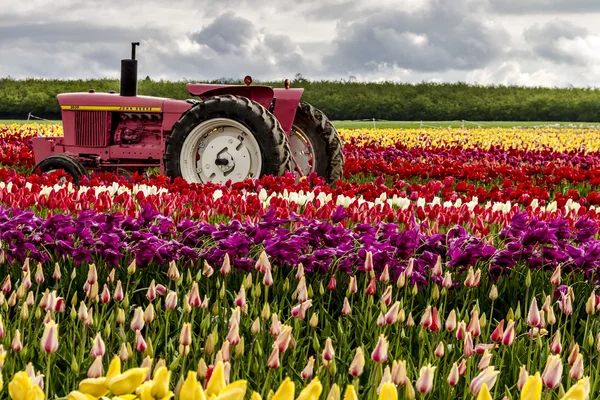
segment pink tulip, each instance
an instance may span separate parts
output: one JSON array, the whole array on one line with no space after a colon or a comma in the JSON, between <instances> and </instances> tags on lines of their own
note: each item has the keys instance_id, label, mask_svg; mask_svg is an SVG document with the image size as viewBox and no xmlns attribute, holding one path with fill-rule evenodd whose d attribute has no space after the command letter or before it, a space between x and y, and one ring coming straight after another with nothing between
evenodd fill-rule
<instances>
[{"instance_id":1,"label":"pink tulip","mask_svg":"<svg viewBox=\"0 0 600 400\"><path fill-rule=\"evenodd\" d=\"M103 290L100 296L100 300L103 304L107 304L110 300L110 295L108 287L105 283L103 287Z\"/></svg>"},{"instance_id":2,"label":"pink tulip","mask_svg":"<svg viewBox=\"0 0 600 400\"><path fill-rule=\"evenodd\" d=\"M275 346L272 351L267 361L267 366L270 368L279 368L280 364L279 355L279 350L277 346Z\"/></svg>"},{"instance_id":3,"label":"pink tulip","mask_svg":"<svg viewBox=\"0 0 600 400\"><path fill-rule=\"evenodd\" d=\"M372 253L371 251L367 251L366 254L365 260L364 267L365 272L369 272L373 270L374 268Z\"/></svg>"},{"instance_id":4,"label":"pink tulip","mask_svg":"<svg viewBox=\"0 0 600 400\"><path fill-rule=\"evenodd\" d=\"M156 293L161 296L164 296L167 292L167 290L165 286L161 284L157 284L156 287Z\"/></svg>"},{"instance_id":5,"label":"pink tulip","mask_svg":"<svg viewBox=\"0 0 600 400\"><path fill-rule=\"evenodd\" d=\"M386 324L385 319L385 318L382 312L380 312L376 321L377 326L382 327Z\"/></svg>"},{"instance_id":6,"label":"pink tulip","mask_svg":"<svg viewBox=\"0 0 600 400\"><path fill-rule=\"evenodd\" d=\"M474 337L478 337L481 335L481 331L478 312L475 310L472 311L470 321L467 327L467 329L471 334Z\"/></svg>"},{"instance_id":7,"label":"pink tulip","mask_svg":"<svg viewBox=\"0 0 600 400\"><path fill-rule=\"evenodd\" d=\"M379 278L379 281L386 284L390 281L389 267L387 263L384 267L383 271Z\"/></svg>"},{"instance_id":8,"label":"pink tulip","mask_svg":"<svg viewBox=\"0 0 600 400\"><path fill-rule=\"evenodd\" d=\"M177 293L173 291L169 291L169 292L166 297L165 302L165 308L168 310L172 310L176 308L177 306Z\"/></svg>"},{"instance_id":9,"label":"pink tulip","mask_svg":"<svg viewBox=\"0 0 600 400\"><path fill-rule=\"evenodd\" d=\"M310 356L305 367L301 373L301 377L305 380L311 380L313 376L314 364L314 357Z\"/></svg>"},{"instance_id":10,"label":"pink tulip","mask_svg":"<svg viewBox=\"0 0 600 400\"><path fill-rule=\"evenodd\" d=\"M529 377L529 375L526 369L526 365L522 365L520 368L519 376L517 384L518 391L522 391L523 388Z\"/></svg>"},{"instance_id":11,"label":"pink tulip","mask_svg":"<svg viewBox=\"0 0 600 400\"><path fill-rule=\"evenodd\" d=\"M489 353L487 349L486 349L478 365L478 370L481 371L482 371L488 368L492 357L492 354Z\"/></svg>"},{"instance_id":12,"label":"pink tulip","mask_svg":"<svg viewBox=\"0 0 600 400\"><path fill-rule=\"evenodd\" d=\"M433 307L431 313L431 323L428 327L430 331L435 332L439 331L441 328L441 322L438 311L437 307Z\"/></svg>"},{"instance_id":13,"label":"pink tulip","mask_svg":"<svg viewBox=\"0 0 600 400\"><path fill-rule=\"evenodd\" d=\"M49 353L55 353L58 349L59 344L58 341L58 328L56 323L52 320L45 324L43 333L41 341L41 347L44 352Z\"/></svg>"},{"instance_id":14,"label":"pink tulip","mask_svg":"<svg viewBox=\"0 0 600 400\"><path fill-rule=\"evenodd\" d=\"M213 275L214 271L214 269L210 266L206 260L205 259L203 266L203 275L207 277L209 277Z\"/></svg>"},{"instance_id":15,"label":"pink tulip","mask_svg":"<svg viewBox=\"0 0 600 400\"><path fill-rule=\"evenodd\" d=\"M467 359L463 359L459 365L458 367L459 373L460 376L464 376L466 374L467 364Z\"/></svg>"},{"instance_id":16,"label":"pink tulip","mask_svg":"<svg viewBox=\"0 0 600 400\"><path fill-rule=\"evenodd\" d=\"M434 354L437 358L441 358L444 356L445 352L445 347L443 342L439 342L434 353Z\"/></svg>"},{"instance_id":17,"label":"pink tulip","mask_svg":"<svg viewBox=\"0 0 600 400\"><path fill-rule=\"evenodd\" d=\"M99 356L95 358L95 359L88 370L87 375L88 378L92 379L96 378L100 378L103 374L103 369L102 358L103 357Z\"/></svg>"},{"instance_id":18,"label":"pink tulip","mask_svg":"<svg viewBox=\"0 0 600 400\"><path fill-rule=\"evenodd\" d=\"M457 364L458 363L454 362L451 369L450 373L448 376L447 381L450 386L455 386L458 382L460 377L459 373L459 369Z\"/></svg>"},{"instance_id":19,"label":"pink tulip","mask_svg":"<svg viewBox=\"0 0 600 400\"><path fill-rule=\"evenodd\" d=\"M351 276L350 279L349 288L349 292L352 294L356 293L358 290L356 277L355 276Z\"/></svg>"},{"instance_id":20,"label":"pink tulip","mask_svg":"<svg viewBox=\"0 0 600 400\"><path fill-rule=\"evenodd\" d=\"M449 313L448 319L446 321L445 325L446 331L451 332L455 330L457 326L456 315L456 313L454 309Z\"/></svg>"},{"instance_id":21,"label":"pink tulip","mask_svg":"<svg viewBox=\"0 0 600 400\"><path fill-rule=\"evenodd\" d=\"M198 284L197 282L193 282L192 288L190 292L188 300L188 304L192 307L200 307L201 303L200 297L199 294Z\"/></svg>"},{"instance_id":22,"label":"pink tulip","mask_svg":"<svg viewBox=\"0 0 600 400\"><path fill-rule=\"evenodd\" d=\"M576 342L570 353L567 362L568 360L569 365L573 366L575 362L578 355L579 355L579 351L580 349L578 344Z\"/></svg>"},{"instance_id":23,"label":"pink tulip","mask_svg":"<svg viewBox=\"0 0 600 400\"><path fill-rule=\"evenodd\" d=\"M44 283L45 279L42 266L41 263L38 262L35 275L34 274L34 279L35 281L38 285Z\"/></svg>"},{"instance_id":24,"label":"pink tulip","mask_svg":"<svg viewBox=\"0 0 600 400\"><path fill-rule=\"evenodd\" d=\"M222 275L226 276L230 274L232 270L231 265L230 258L228 253L225 253L224 260L221 267L220 272Z\"/></svg>"},{"instance_id":25,"label":"pink tulip","mask_svg":"<svg viewBox=\"0 0 600 400\"><path fill-rule=\"evenodd\" d=\"M372 276L368 285L366 289L366 294L370 295L374 295L376 292L376 283L375 276Z\"/></svg>"},{"instance_id":26,"label":"pink tulip","mask_svg":"<svg viewBox=\"0 0 600 400\"><path fill-rule=\"evenodd\" d=\"M84 302L82 301L81 300L80 305L78 312L78 318L83 322L87 320L88 318L88 310Z\"/></svg>"},{"instance_id":27,"label":"pink tulip","mask_svg":"<svg viewBox=\"0 0 600 400\"><path fill-rule=\"evenodd\" d=\"M277 314L272 314L272 321L270 329L270 334L273 336L277 336L280 334L281 330L281 324L278 318Z\"/></svg>"},{"instance_id":28,"label":"pink tulip","mask_svg":"<svg viewBox=\"0 0 600 400\"><path fill-rule=\"evenodd\" d=\"M550 355L547 360L545 368L542 374L542 380L545 386L551 389L555 389L559 386L562 379L563 366L560 356L556 355Z\"/></svg>"},{"instance_id":29,"label":"pink tulip","mask_svg":"<svg viewBox=\"0 0 600 400\"><path fill-rule=\"evenodd\" d=\"M551 353L553 354L557 354L561 353L562 349L561 341L560 330L557 330L556 334L555 334L551 343L549 347Z\"/></svg>"},{"instance_id":30,"label":"pink tulip","mask_svg":"<svg viewBox=\"0 0 600 400\"><path fill-rule=\"evenodd\" d=\"M513 320L509 320L507 327L502 338L502 344L506 346L510 346L514 342L515 336L515 328L514 326L515 324Z\"/></svg>"},{"instance_id":31,"label":"pink tulip","mask_svg":"<svg viewBox=\"0 0 600 400\"><path fill-rule=\"evenodd\" d=\"M20 352L23 348L23 344L22 346L20 331L17 329L15 332L13 339L11 343L11 349L16 352Z\"/></svg>"},{"instance_id":32,"label":"pink tulip","mask_svg":"<svg viewBox=\"0 0 600 400\"><path fill-rule=\"evenodd\" d=\"M121 281L120 280L116 282L118 283L117 284L113 295L113 299L118 302L122 301L124 297Z\"/></svg>"},{"instance_id":33,"label":"pink tulip","mask_svg":"<svg viewBox=\"0 0 600 400\"><path fill-rule=\"evenodd\" d=\"M573 311L571 298L569 294L564 294L564 293L561 295L561 299L559 303L559 307L563 312L564 314L568 315L572 315Z\"/></svg>"},{"instance_id":34,"label":"pink tulip","mask_svg":"<svg viewBox=\"0 0 600 400\"><path fill-rule=\"evenodd\" d=\"M527 318L527 324L531 327L539 327L540 325L541 319L539 310L537 304L536 298L534 297L531 303Z\"/></svg>"},{"instance_id":35,"label":"pink tulip","mask_svg":"<svg viewBox=\"0 0 600 400\"><path fill-rule=\"evenodd\" d=\"M463 344L463 353L465 357L470 358L474 353L473 343L472 338L470 332L465 333L465 338Z\"/></svg>"},{"instance_id":36,"label":"pink tulip","mask_svg":"<svg viewBox=\"0 0 600 400\"><path fill-rule=\"evenodd\" d=\"M433 388L434 374L436 367L431 366L431 364L429 364L421 368L418 380L415 384L415 387L418 392L422 394L426 394L430 392Z\"/></svg>"},{"instance_id":37,"label":"pink tulip","mask_svg":"<svg viewBox=\"0 0 600 400\"><path fill-rule=\"evenodd\" d=\"M337 286L337 282L334 274L331 278L327 286L327 289L331 291L333 291L335 290Z\"/></svg>"},{"instance_id":38,"label":"pink tulip","mask_svg":"<svg viewBox=\"0 0 600 400\"><path fill-rule=\"evenodd\" d=\"M356 350L355 355L350 365L349 370L349 374L355 377L358 377L362 375L365 363L365 359L364 354L361 347L358 347Z\"/></svg>"},{"instance_id":39,"label":"pink tulip","mask_svg":"<svg viewBox=\"0 0 600 400\"><path fill-rule=\"evenodd\" d=\"M331 339L328 337L326 340L322 356L323 360L328 361L332 361L335 355L335 352L332 343Z\"/></svg>"},{"instance_id":40,"label":"pink tulip","mask_svg":"<svg viewBox=\"0 0 600 400\"><path fill-rule=\"evenodd\" d=\"M465 325L464 321L460 321L457 326L456 332L455 336L456 335L457 340L462 341L464 340L466 332L466 323Z\"/></svg>"},{"instance_id":41,"label":"pink tulip","mask_svg":"<svg viewBox=\"0 0 600 400\"><path fill-rule=\"evenodd\" d=\"M223 362L228 362L230 359L230 342L226 339L223 343L220 352L222 354Z\"/></svg>"},{"instance_id":42,"label":"pink tulip","mask_svg":"<svg viewBox=\"0 0 600 400\"><path fill-rule=\"evenodd\" d=\"M99 356L102 357L105 353L106 347L105 349L105 344L102 338L100 333L97 333L96 337L94 339L92 347L90 351L90 357L95 358Z\"/></svg>"},{"instance_id":43,"label":"pink tulip","mask_svg":"<svg viewBox=\"0 0 600 400\"><path fill-rule=\"evenodd\" d=\"M561 269L559 264L555 269L550 279L550 283L555 286L556 286L560 285L561 281Z\"/></svg>"},{"instance_id":44,"label":"pink tulip","mask_svg":"<svg viewBox=\"0 0 600 400\"><path fill-rule=\"evenodd\" d=\"M134 315L132 320L130 324L130 328L133 332L134 331L142 330L144 326L143 311L142 307L137 307L134 312Z\"/></svg>"},{"instance_id":45,"label":"pink tulip","mask_svg":"<svg viewBox=\"0 0 600 400\"><path fill-rule=\"evenodd\" d=\"M277 337L275 341L273 346L277 346L279 350L279 353L284 353L288 348L291 342L292 338L292 330L291 326L284 325L281 330L280 334ZM329 339L329 345L331 342ZM327 348L327 343L326 346Z\"/></svg>"},{"instance_id":46,"label":"pink tulip","mask_svg":"<svg viewBox=\"0 0 600 400\"><path fill-rule=\"evenodd\" d=\"M391 302L392 298L392 286L390 285L388 285L385 290L383 294L380 299L380 302L384 303L387 306L389 306Z\"/></svg>"},{"instance_id":47,"label":"pink tulip","mask_svg":"<svg viewBox=\"0 0 600 400\"><path fill-rule=\"evenodd\" d=\"M267 269L271 269L271 265L268 259L268 257L265 251L263 250L259 256L259 258L256 263L255 265L255 269L259 271L261 274L265 274L265 273Z\"/></svg>"},{"instance_id":48,"label":"pink tulip","mask_svg":"<svg viewBox=\"0 0 600 400\"><path fill-rule=\"evenodd\" d=\"M432 276L437 277L441 277L443 272L442 269L441 257L439 254L433 269L432 270Z\"/></svg>"},{"instance_id":49,"label":"pink tulip","mask_svg":"<svg viewBox=\"0 0 600 400\"><path fill-rule=\"evenodd\" d=\"M209 300L207 296L205 294L205 296L201 304L200 303L200 308L205 309L207 309L209 305Z\"/></svg>"},{"instance_id":50,"label":"pink tulip","mask_svg":"<svg viewBox=\"0 0 600 400\"><path fill-rule=\"evenodd\" d=\"M446 289L450 289L451 288L453 284L452 280L452 276L450 272L448 271L446 271L442 282L442 287Z\"/></svg>"},{"instance_id":51,"label":"pink tulip","mask_svg":"<svg viewBox=\"0 0 600 400\"><path fill-rule=\"evenodd\" d=\"M407 278L411 278L412 276L414 265L414 258L411 257L408 262L407 266L404 272Z\"/></svg>"},{"instance_id":52,"label":"pink tulip","mask_svg":"<svg viewBox=\"0 0 600 400\"><path fill-rule=\"evenodd\" d=\"M22 284L25 289L29 289L31 288L31 284L30 273L28 270L24 275L22 282Z\"/></svg>"},{"instance_id":53,"label":"pink tulip","mask_svg":"<svg viewBox=\"0 0 600 400\"><path fill-rule=\"evenodd\" d=\"M430 327L433 321L432 318L432 310L431 306L428 305L420 321L420 325L426 328Z\"/></svg>"},{"instance_id":54,"label":"pink tulip","mask_svg":"<svg viewBox=\"0 0 600 400\"><path fill-rule=\"evenodd\" d=\"M495 329L490 336L490 340L495 343L501 343L504 333L504 319L499 322L499 323Z\"/></svg>"},{"instance_id":55,"label":"pink tulip","mask_svg":"<svg viewBox=\"0 0 600 400\"><path fill-rule=\"evenodd\" d=\"M582 379L584 372L584 367L583 356L582 354L578 354L574 363L570 370L570 377L575 381Z\"/></svg>"},{"instance_id":56,"label":"pink tulip","mask_svg":"<svg viewBox=\"0 0 600 400\"><path fill-rule=\"evenodd\" d=\"M66 309L66 304L63 298L62 297L58 297L55 302L54 305L53 310L57 312L64 312Z\"/></svg>"},{"instance_id":57,"label":"pink tulip","mask_svg":"<svg viewBox=\"0 0 600 400\"><path fill-rule=\"evenodd\" d=\"M244 286L242 285L240 288L240 289L234 300L234 304L239 307L244 307L246 304L246 295Z\"/></svg>"},{"instance_id":58,"label":"pink tulip","mask_svg":"<svg viewBox=\"0 0 600 400\"><path fill-rule=\"evenodd\" d=\"M301 277L298 284L297 291L297 299L299 303L301 303L308 300L308 292L306 286L305 278Z\"/></svg>"},{"instance_id":59,"label":"pink tulip","mask_svg":"<svg viewBox=\"0 0 600 400\"><path fill-rule=\"evenodd\" d=\"M95 264L90 264L89 266L87 279L87 283L90 285L92 285L98 281L97 271L96 268Z\"/></svg>"},{"instance_id":60,"label":"pink tulip","mask_svg":"<svg viewBox=\"0 0 600 400\"><path fill-rule=\"evenodd\" d=\"M145 340L140 330L136 330L135 347L137 351L142 352L146 351L147 347L146 341Z\"/></svg>"},{"instance_id":61,"label":"pink tulip","mask_svg":"<svg viewBox=\"0 0 600 400\"><path fill-rule=\"evenodd\" d=\"M351 314L352 310L348 300L347 297L345 297L343 303L342 311L342 315L346 316Z\"/></svg>"},{"instance_id":62,"label":"pink tulip","mask_svg":"<svg viewBox=\"0 0 600 400\"><path fill-rule=\"evenodd\" d=\"M146 298L150 301L154 301L156 297L156 287L155 280L153 279L150 284L146 294Z\"/></svg>"},{"instance_id":63,"label":"pink tulip","mask_svg":"<svg viewBox=\"0 0 600 400\"><path fill-rule=\"evenodd\" d=\"M12 288L10 275L7 275L3 283L1 288L2 292L7 293L11 292Z\"/></svg>"},{"instance_id":64,"label":"pink tulip","mask_svg":"<svg viewBox=\"0 0 600 400\"><path fill-rule=\"evenodd\" d=\"M182 346L190 346L192 343L191 323L185 323L184 322L180 333L179 342ZM239 340L239 334L238 336L238 342Z\"/></svg>"},{"instance_id":65,"label":"pink tulip","mask_svg":"<svg viewBox=\"0 0 600 400\"><path fill-rule=\"evenodd\" d=\"M271 269L269 268L267 268L263 278L263 285L267 287L273 285L274 281L271 273Z\"/></svg>"},{"instance_id":66,"label":"pink tulip","mask_svg":"<svg viewBox=\"0 0 600 400\"><path fill-rule=\"evenodd\" d=\"M297 271L295 277L298 281L299 280L306 275L304 273L304 268L302 263L299 263L297 267Z\"/></svg>"},{"instance_id":67,"label":"pink tulip","mask_svg":"<svg viewBox=\"0 0 600 400\"><path fill-rule=\"evenodd\" d=\"M488 367L473 379L469 387L474 396L478 395L484 382L487 386L490 390L495 384L500 371L495 371L495 366Z\"/></svg>"},{"instance_id":68,"label":"pink tulip","mask_svg":"<svg viewBox=\"0 0 600 400\"><path fill-rule=\"evenodd\" d=\"M120 349L119 353L119 357L122 362L126 362L129 358L129 354L127 350L127 346L123 343Z\"/></svg>"},{"instance_id":69,"label":"pink tulip","mask_svg":"<svg viewBox=\"0 0 600 400\"><path fill-rule=\"evenodd\" d=\"M398 315L399 311L400 303L401 302L397 301L394 304L388 311L385 315L385 320L386 324L391 325L396 323L398 319Z\"/></svg>"},{"instance_id":70,"label":"pink tulip","mask_svg":"<svg viewBox=\"0 0 600 400\"><path fill-rule=\"evenodd\" d=\"M171 261L169 265L169 269L168 270L167 275L170 280L175 280L179 279L180 275L180 274L177 268L175 261Z\"/></svg>"},{"instance_id":71,"label":"pink tulip","mask_svg":"<svg viewBox=\"0 0 600 400\"><path fill-rule=\"evenodd\" d=\"M382 364L386 362L388 358L388 343L386 337L382 334L381 334L376 345L376 346L371 355L372 360L378 363Z\"/></svg>"},{"instance_id":72,"label":"pink tulip","mask_svg":"<svg viewBox=\"0 0 600 400\"><path fill-rule=\"evenodd\" d=\"M492 350L497 346L494 344L488 344L480 343L476 345L475 346L475 353L479 355L483 355L486 351Z\"/></svg>"}]
</instances>

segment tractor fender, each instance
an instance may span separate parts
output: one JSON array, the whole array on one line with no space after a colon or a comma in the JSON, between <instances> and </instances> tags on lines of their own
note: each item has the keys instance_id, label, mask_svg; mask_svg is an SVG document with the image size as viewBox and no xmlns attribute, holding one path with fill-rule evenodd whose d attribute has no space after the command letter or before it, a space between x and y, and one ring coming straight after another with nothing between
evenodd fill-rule
<instances>
[{"instance_id":1,"label":"tractor fender","mask_svg":"<svg viewBox=\"0 0 600 400\"><path fill-rule=\"evenodd\" d=\"M295 117L304 89L300 88L295 88L293 89L274 89L275 103L273 113L280 123L284 132L288 133L291 131Z\"/></svg>"},{"instance_id":2,"label":"tractor fender","mask_svg":"<svg viewBox=\"0 0 600 400\"><path fill-rule=\"evenodd\" d=\"M266 86L227 85L209 84L190 84L185 85L191 95L197 96L203 99L210 97L221 95L231 95L245 97L257 102L267 109L270 109L274 96L273 88Z\"/></svg>"}]
</instances>

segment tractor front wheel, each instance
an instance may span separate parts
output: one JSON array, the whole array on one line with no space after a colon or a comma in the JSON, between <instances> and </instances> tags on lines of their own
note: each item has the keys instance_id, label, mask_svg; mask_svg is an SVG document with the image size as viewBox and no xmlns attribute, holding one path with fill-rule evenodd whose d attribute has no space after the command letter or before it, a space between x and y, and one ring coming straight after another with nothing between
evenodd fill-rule
<instances>
[{"instance_id":1,"label":"tractor front wheel","mask_svg":"<svg viewBox=\"0 0 600 400\"><path fill-rule=\"evenodd\" d=\"M259 104L247 98L229 95L224 95L209 98L196 104L184 114L174 126L172 132L167 141L164 159L166 173L170 178L180 177L191 183L203 183L207 182L224 183L228 181L237 182L250 178L256 179L264 175L283 175L289 162L289 147L287 138L276 118L269 111Z\"/></svg>"},{"instance_id":2,"label":"tractor front wheel","mask_svg":"<svg viewBox=\"0 0 600 400\"><path fill-rule=\"evenodd\" d=\"M289 137L290 148L292 155L291 170L299 176L306 176L313 172L325 178L326 182L331 185L342 178L344 161L342 150L342 145L336 130L324 113L305 102L300 102Z\"/></svg>"},{"instance_id":3,"label":"tractor front wheel","mask_svg":"<svg viewBox=\"0 0 600 400\"><path fill-rule=\"evenodd\" d=\"M34 168L35 172L38 168L43 173L51 173L59 170L63 170L72 177L73 186L79 186L81 177L87 176L87 172L84 166L74 158L64 155L53 155L41 160Z\"/></svg>"}]
</instances>

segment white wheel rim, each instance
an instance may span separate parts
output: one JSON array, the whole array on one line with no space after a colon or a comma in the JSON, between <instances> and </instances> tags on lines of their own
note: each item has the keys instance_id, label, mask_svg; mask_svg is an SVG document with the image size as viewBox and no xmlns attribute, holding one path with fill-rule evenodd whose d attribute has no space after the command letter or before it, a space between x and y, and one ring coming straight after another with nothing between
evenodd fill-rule
<instances>
[{"instance_id":1,"label":"white wheel rim","mask_svg":"<svg viewBox=\"0 0 600 400\"><path fill-rule=\"evenodd\" d=\"M187 181L193 183L202 183L207 182L224 183L228 181L237 182L250 178L259 178L262 167L262 157L259 145L254 136L247 127L237 121L225 118L216 118L201 123L192 130L184 141L180 155L180 169L182 177Z\"/></svg>"},{"instance_id":2,"label":"white wheel rim","mask_svg":"<svg viewBox=\"0 0 600 400\"><path fill-rule=\"evenodd\" d=\"M315 164L314 147L310 139L302 130L295 126L294 126L288 138L290 148L295 165L293 172L298 176L300 173L295 166L299 167L302 172L302 176L306 176L315 171Z\"/></svg>"}]
</instances>

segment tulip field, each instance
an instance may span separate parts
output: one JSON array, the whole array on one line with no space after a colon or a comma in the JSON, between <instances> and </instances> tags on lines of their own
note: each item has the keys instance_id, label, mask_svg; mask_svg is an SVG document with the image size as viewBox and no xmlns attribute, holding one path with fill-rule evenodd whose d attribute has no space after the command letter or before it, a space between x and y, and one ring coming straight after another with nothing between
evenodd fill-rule
<instances>
[{"instance_id":1,"label":"tulip field","mask_svg":"<svg viewBox=\"0 0 600 400\"><path fill-rule=\"evenodd\" d=\"M600 130L571 128L415 129L341 130L345 159L344 179L329 187L318 177L266 177L232 184L189 184L153 173L128 177L95 171L78 186L60 183L61 171L41 176L31 171L34 163L30 140L35 135L62 135L60 125L0 125L0 398L19 400L57 399L308 400L478 399L581 400L600 397Z\"/></svg>"}]
</instances>

